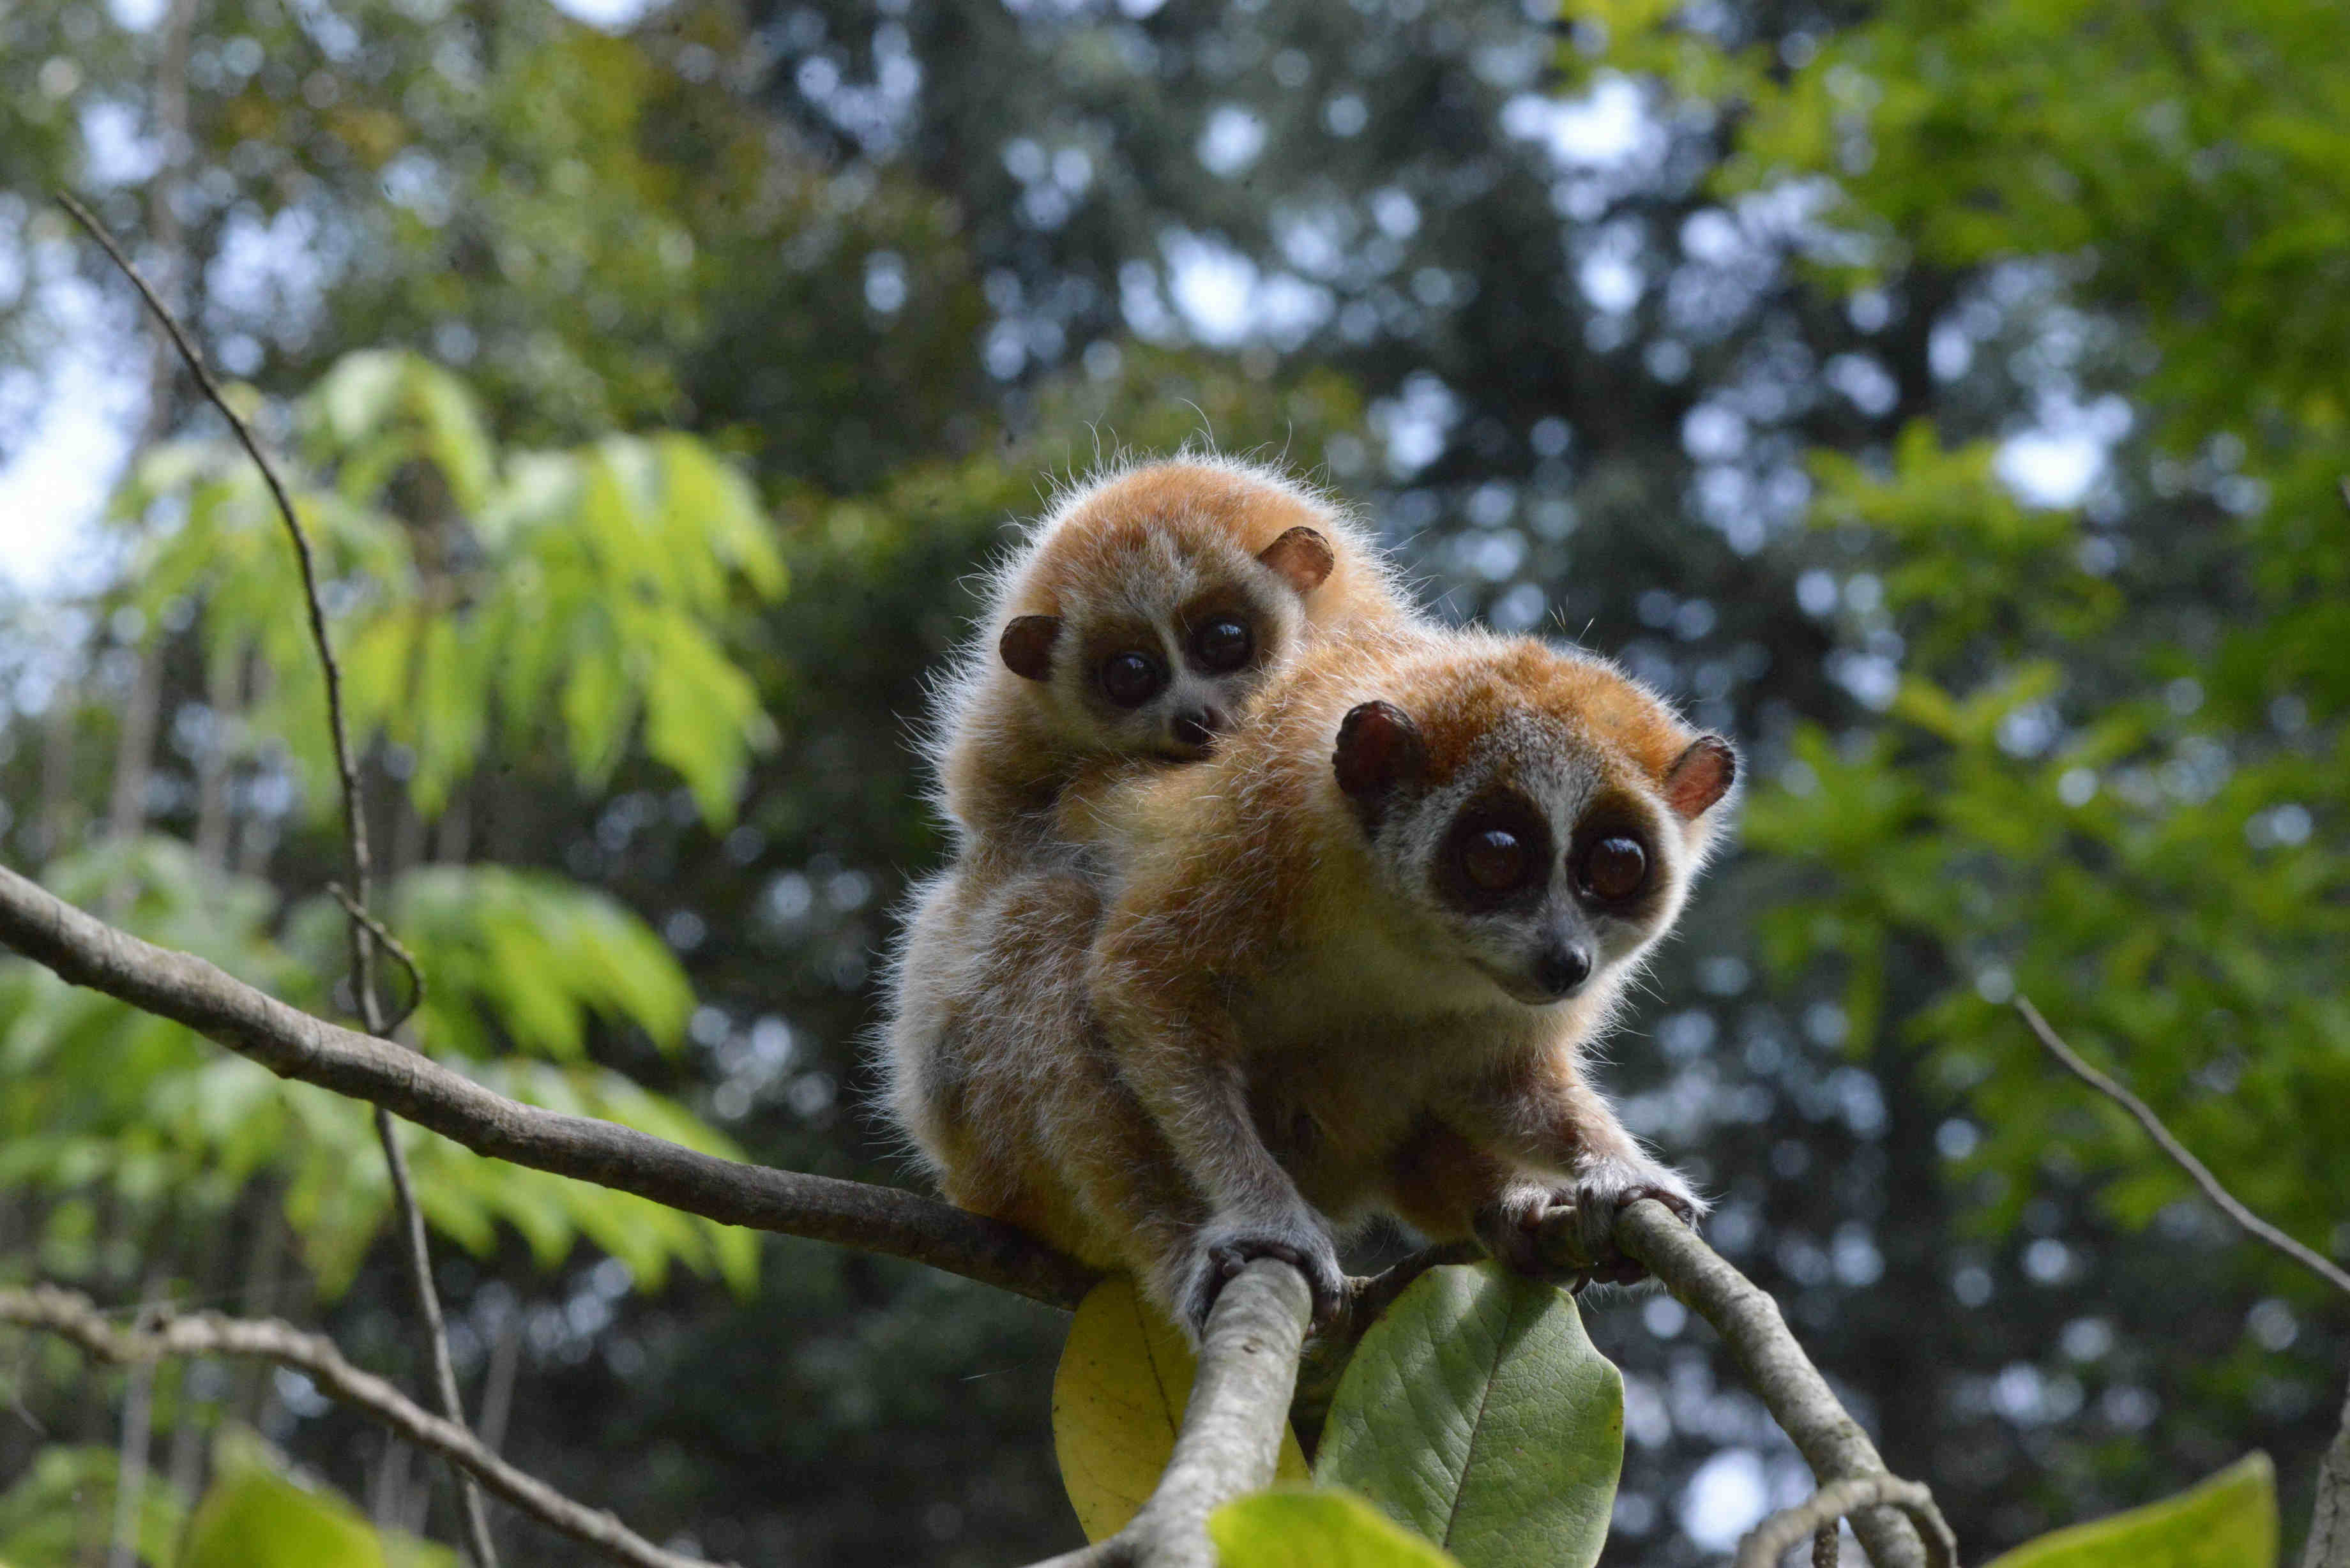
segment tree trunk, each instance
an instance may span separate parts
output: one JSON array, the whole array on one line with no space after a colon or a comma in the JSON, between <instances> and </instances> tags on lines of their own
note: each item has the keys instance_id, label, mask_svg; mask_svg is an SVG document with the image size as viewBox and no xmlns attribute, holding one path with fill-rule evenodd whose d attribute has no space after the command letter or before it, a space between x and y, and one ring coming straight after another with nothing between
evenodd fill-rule
<instances>
[{"instance_id":1,"label":"tree trunk","mask_svg":"<svg viewBox=\"0 0 2350 1568\"><path fill-rule=\"evenodd\" d=\"M2345 1395L2341 1425L2321 1464L2317 1480L2315 1505L2302 1568L2350 1568L2350 1395Z\"/></svg>"}]
</instances>

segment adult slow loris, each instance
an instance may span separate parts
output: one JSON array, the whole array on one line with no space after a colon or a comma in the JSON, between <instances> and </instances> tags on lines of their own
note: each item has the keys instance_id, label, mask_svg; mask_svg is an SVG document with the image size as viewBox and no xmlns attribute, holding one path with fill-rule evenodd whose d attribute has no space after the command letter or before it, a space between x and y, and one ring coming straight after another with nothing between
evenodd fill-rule
<instances>
[{"instance_id":1,"label":"adult slow loris","mask_svg":"<svg viewBox=\"0 0 2350 1568\"><path fill-rule=\"evenodd\" d=\"M1705 1207L1680 1177L1643 1152L1584 1073L1584 1057L1647 949L1670 927L1714 838L1736 764L1728 742L1690 730L1658 698L1604 661L1526 639L1409 628L1334 639L1304 653L1210 759L1191 767L1103 782L1071 797L1072 836L1115 851L1087 973L1089 1021L1065 1000L1068 967L1055 944L1014 986L1052 995L1043 1026L966 1091L1018 1160L1019 1200L1007 1209L1087 1258L1127 1264L1180 1323L1201 1325L1222 1281L1253 1255L1288 1257L1306 1272L1325 1314L1341 1298L1333 1227L1390 1211L1436 1240L1477 1236L1512 1265L1539 1272L1532 1228L1553 1204L1574 1204L1588 1250L1604 1260L1617 1209L1652 1195L1693 1220Z\"/></svg>"}]
</instances>

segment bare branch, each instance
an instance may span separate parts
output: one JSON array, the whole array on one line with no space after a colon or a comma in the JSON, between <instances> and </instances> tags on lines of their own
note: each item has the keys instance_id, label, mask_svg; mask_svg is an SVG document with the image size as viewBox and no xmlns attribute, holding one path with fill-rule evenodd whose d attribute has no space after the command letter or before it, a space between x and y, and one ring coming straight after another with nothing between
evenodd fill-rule
<instances>
[{"instance_id":1,"label":"bare branch","mask_svg":"<svg viewBox=\"0 0 2350 1568\"><path fill-rule=\"evenodd\" d=\"M1924 1485L1881 1473L1828 1482L1804 1502L1769 1516L1741 1540L1732 1568L1774 1568L1784 1552L1809 1536L1816 1539L1835 1540L1835 1521L1866 1506L1896 1508L1909 1516L1922 1535L1930 1568L1956 1568L1957 1548L1954 1535Z\"/></svg>"},{"instance_id":2,"label":"bare branch","mask_svg":"<svg viewBox=\"0 0 2350 1568\"><path fill-rule=\"evenodd\" d=\"M427 991L421 968L409 950L338 883L328 883L327 889L351 919L362 923L380 944L400 963L410 985L410 996L404 1006L373 1033L390 1039L423 1003Z\"/></svg>"},{"instance_id":3,"label":"bare branch","mask_svg":"<svg viewBox=\"0 0 2350 1568\"><path fill-rule=\"evenodd\" d=\"M414 1052L307 1014L232 978L202 959L152 946L78 910L16 872L0 866L0 940L70 981L179 1023L285 1076L376 1104L484 1155L623 1190L717 1221L849 1245L922 1262L1064 1309L1073 1308L1097 1277L1093 1271L1013 1228L900 1190L718 1158L610 1122L519 1105Z\"/></svg>"},{"instance_id":4,"label":"bare branch","mask_svg":"<svg viewBox=\"0 0 2350 1568\"><path fill-rule=\"evenodd\" d=\"M2190 1177L2207 1198L2243 1231L2345 1293L2350 1293L2350 1272L2257 1215L2240 1200L2175 1137L2154 1111L2123 1085L2087 1063L2063 1040L2026 996L2017 995L2013 1004L2042 1045L2067 1070L2126 1110L2141 1125L2161 1150ZM2340 1428L2319 1465L2314 1510L2302 1568L2350 1568L2350 1399L2345 1399ZM2350 504L2350 478L2342 482L2345 504Z\"/></svg>"},{"instance_id":5,"label":"bare branch","mask_svg":"<svg viewBox=\"0 0 2350 1568\"><path fill-rule=\"evenodd\" d=\"M369 1033L390 1037L375 985L375 941L383 929L369 914L372 871L363 803L344 709L340 668L328 632L312 547L281 477L245 421L233 409L172 311L135 267L99 221L71 195L60 192L57 199L131 281L209 400L226 420L265 479L296 557L310 631L323 677L330 742L338 774L352 887L349 896L336 890L348 910L353 987L360 1016ZM390 1116L379 1105L372 1122L389 1169L400 1247L420 1319L435 1394L444 1415L463 1426L464 1417L432 1265L428 1234ZM497 1561L480 1495L462 1472L455 1473L465 1542L476 1568L496 1568ZM421 997L421 981L413 961L393 942L415 986L411 1009Z\"/></svg>"},{"instance_id":6,"label":"bare branch","mask_svg":"<svg viewBox=\"0 0 2350 1568\"><path fill-rule=\"evenodd\" d=\"M2294 1261L2338 1289L2350 1293L2350 1273L2260 1217L2235 1198L2173 1134L2151 1109L2126 1088L2084 1060L2061 1039L2026 996L2017 995L2013 1004L2043 1045L2068 1070L2125 1109L2140 1123L2159 1147L2194 1180L2204 1194L2243 1231Z\"/></svg>"},{"instance_id":7,"label":"bare branch","mask_svg":"<svg viewBox=\"0 0 2350 1568\"><path fill-rule=\"evenodd\" d=\"M1209 1318L1200 1353L1197 1375L1170 1460L1151 1497L1125 1529L1107 1540L1051 1560L1038 1568L1107 1568L1113 1563L1136 1568L1214 1568L1216 1554L1204 1529L1208 1516L1225 1501L1272 1484L1311 1310L1310 1293L1300 1271L1278 1260L1260 1259L1222 1287Z\"/></svg>"},{"instance_id":8,"label":"bare branch","mask_svg":"<svg viewBox=\"0 0 2350 1568\"><path fill-rule=\"evenodd\" d=\"M1773 1417L1802 1453L1823 1489L1846 1481L1891 1480L1872 1439L1842 1405L1789 1330L1773 1297L1742 1276L1658 1200L1645 1199L1628 1205L1618 1216L1614 1237L1621 1251L1643 1263L1674 1297L1707 1319L1723 1340ZM1853 1514L1854 1530L1875 1568L1929 1568L1934 1560L1918 1531L1895 1508L1871 1504ZM1571 1210L1554 1210L1561 1229L1571 1235ZM1812 1530L1808 1523L1787 1544ZM1545 1242L1553 1221L1545 1220Z\"/></svg>"},{"instance_id":9,"label":"bare branch","mask_svg":"<svg viewBox=\"0 0 2350 1568\"><path fill-rule=\"evenodd\" d=\"M516 1508L561 1533L638 1568L708 1568L704 1561L668 1552L629 1531L611 1514L577 1502L497 1456L463 1426L421 1408L386 1380L351 1366L331 1341L276 1320L238 1320L208 1312L179 1316L163 1311L142 1314L141 1326L118 1329L86 1296L42 1283L26 1290L0 1289L0 1322L58 1334L106 1361L141 1366L167 1356L222 1355L262 1358L303 1373L326 1395L360 1410L421 1448L435 1451Z\"/></svg>"}]
</instances>

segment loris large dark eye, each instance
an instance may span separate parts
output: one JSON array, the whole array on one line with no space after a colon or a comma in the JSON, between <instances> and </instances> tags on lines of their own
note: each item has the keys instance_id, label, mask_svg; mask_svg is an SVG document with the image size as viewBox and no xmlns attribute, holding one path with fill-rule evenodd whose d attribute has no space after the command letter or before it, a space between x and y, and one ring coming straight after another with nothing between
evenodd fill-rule
<instances>
[{"instance_id":1,"label":"loris large dark eye","mask_svg":"<svg viewBox=\"0 0 2350 1568\"><path fill-rule=\"evenodd\" d=\"M1237 618L1221 618L1200 628L1192 637L1192 651L1201 666L1210 671L1223 672L1237 670L1248 661L1253 651L1253 638L1247 626Z\"/></svg>"},{"instance_id":2,"label":"loris large dark eye","mask_svg":"<svg viewBox=\"0 0 2350 1568\"><path fill-rule=\"evenodd\" d=\"M1612 835L1594 841L1584 852L1578 872L1578 883L1588 896L1604 902L1620 902L1637 895L1648 882L1648 854L1638 839L1624 835Z\"/></svg>"},{"instance_id":3,"label":"loris large dark eye","mask_svg":"<svg viewBox=\"0 0 2350 1568\"><path fill-rule=\"evenodd\" d=\"M1534 868L1534 854L1517 834L1503 828L1489 828L1468 838L1460 850L1462 872L1473 886L1486 894L1500 895L1513 891L1526 882Z\"/></svg>"},{"instance_id":4,"label":"loris large dark eye","mask_svg":"<svg viewBox=\"0 0 2350 1568\"><path fill-rule=\"evenodd\" d=\"M1166 684L1166 675L1156 661L1139 652L1127 652L1111 656L1101 664L1098 674L1099 684L1109 700L1120 707L1134 708L1142 705L1160 691Z\"/></svg>"}]
</instances>

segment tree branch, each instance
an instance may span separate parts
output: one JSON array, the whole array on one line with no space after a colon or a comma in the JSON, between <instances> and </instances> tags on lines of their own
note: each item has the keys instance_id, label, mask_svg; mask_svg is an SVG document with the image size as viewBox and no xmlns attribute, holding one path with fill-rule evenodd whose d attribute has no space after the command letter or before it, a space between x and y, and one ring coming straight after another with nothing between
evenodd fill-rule
<instances>
[{"instance_id":1,"label":"tree branch","mask_svg":"<svg viewBox=\"0 0 2350 1568\"><path fill-rule=\"evenodd\" d=\"M1791 1333L1773 1298L1742 1275L1659 1201L1644 1199L1627 1206L1618 1216L1614 1237L1622 1251L1638 1261L1679 1300L1708 1320L1723 1340L1773 1417L1800 1450L1824 1490L1846 1481L1892 1480L1868 1435L1844 1407ZM1929 1568L1934 1560L1918 1529L1896 1507L1870 1504L1853 1514L1854 1529L1875 1568ZM1572 1211L1560 1210L1544 1222L1544 1247L1572 1235Z\"/></svg>"},{"instance_id":2,"label":"tree branch","mask_svg":"<svg viewBox=\"0 0 2350 1568\"><path fill-rule=\"evenodd\" d=\"M227 421L263 476L296 556L311 635L323 676L329 735L338 774L352 886L346 903L353 987L360 1016L370 1034L390 1036L375 986L375 940L380 929L369 914L372 872L363 803L344 709L341 673L326 621L314 554L282 479L245 421L232 407L175 316L95 217L70 194L59 192L57 199L133 284L209 400ZM421 1322L434 1391L444 1416L463 1426L464 1417L432 1266L428 1234L390 1116L379 1106L372 1122L389 1169L400 1241ZM455 1473L467 1552L478 1568L497 1568L482 1499L463 1472Z\"/></svg>"},{"instance_id":3,"label":"tree branch","mask_svg":"<svg viewBox=\"0 0 2350 1568\"><path fill-rule=\"evenodd\" d=\"M623 1190L717 1221L858 1247L941 1268L1065 1310L1073 1308L1097 1277L1095 1272L1011 1227L901 1190L725 1160L613 1123L529 1106L506 1098L418 1054L309 1015L235 980L202 959L153 946L100 922L0 866L0 941L75 982L182 1024L281 1075L376 1104L484 1155Z\"/></svg>"},{"instance_id":4,"label":"tree branch","mask_svg":"<svg viewBox=\"0 0 2350 1568\"><path fill-rule=\"evenodd\" d=\"M2130 1113L2158 1146L2238 1227L2344 1292L2350 1293L2350 1273L2254 1213L2238 1199L2176 1137L2150 1107L2114 1078L2095 1069L2069 1047L2026 997L2018 994L2013 1005L2043 1047L2070 1072ZM2315 1506L2302 1568L2350 1568L2350 1399L2345 1399L2341 1424L2318 1469ZM2342 481L2345 504L2350 505L2350 478Z\"/></svg>"},{"instance_id":5,"label":"tree branch","mask_svg":"<svg viewBox=\"0 0 2350 1568\"><path fill-rule=\"evenodd\" d=\"M2346 1293L2350 1293L2350 1273L2260 1217L2242 1203L2173 1135L2151 1108L2121 1084L2090 1064L2064 1044L2026 996L2017 995L2013 1005L2048 1052L2068 1070L2127 1111L2144 1127L2158 1147L2195 1181L2203 1193L2245 1232L2270 1246Z\"/></svg>"},{"instance_id":6,"label":"tree branch","mask_svg":"<svg viewBox=\"0 0 2350 1568\"><path fill-rule=\"evenodd\" d=\"M208 1312L177 1317L167 1311L142 1314L142 1326L119 1330L86 1296L40 1283L26 1290L0 1289L0 1322L55 1333L109 1362L143 1366L167 1356L223 1355L261 1358L299 1371L330 1397L360 1410L420 1447L437 1452L508 1502L556 1531L638 1568L708 1568L704 1561L665 1552L624 1527L613 1514L579 1504L495 1455L459 1422L427 1412L382 1378L351 1366L331 1341L277 1320L235 1320Z\"/></svg>"},{"instance_id":7,"label":"tree branch","mask_svg":"<svg viewBox=\"0 0 2350 1568\"><path fill-rule=\"evenodd\" d=\"M1052 1568L1214 1568L1217 1557L1204 1529L1208 1516L1223 1502L1272 1484L1311 1311L1310 1292L1300 1271L1278 1260L1260 1258L1222 1288L1210 1314L1200 1352L1197 1375L1171 1458L1152 1496L1118 1534L1037 1566Z\"/></svg>"},{"instance_id":8,"label":"tree branch","mask_svg":"<svg viewBox=\"0 0 2350 1568\"><path fill-rule=\"evenodd\" d=\"M1956 1568L1957 1548L1954 1535L1924 1485L1882 1473L1826 1483L1805 1502L1770 1515L1740 1541L1732 1568L1775 1568L1784 1552L1808 1537L1823 1532L1832 1542L1835 1521L1866 1506L1898 1508L1913 1521L1923 1538L1930 1568Z\"/></svg>"}]
</instances>

